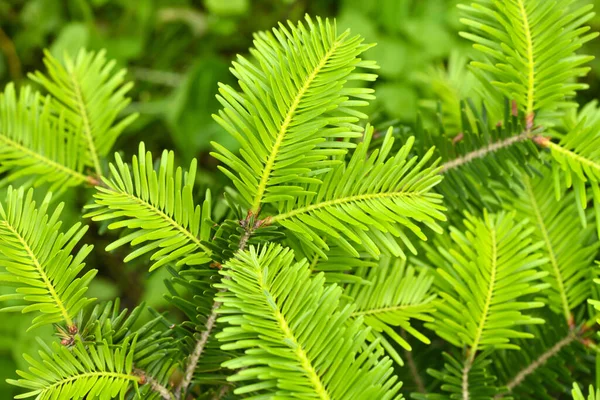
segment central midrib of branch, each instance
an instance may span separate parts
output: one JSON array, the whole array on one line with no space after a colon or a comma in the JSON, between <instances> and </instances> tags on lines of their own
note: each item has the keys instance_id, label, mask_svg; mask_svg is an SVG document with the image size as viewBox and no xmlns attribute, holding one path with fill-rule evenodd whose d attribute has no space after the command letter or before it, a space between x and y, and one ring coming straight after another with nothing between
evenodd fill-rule
<instances>
[{"instance_id":1,"label":"central midrib of branch","mask_svg":"<svg viewBox=\"0 0 600 400\"><path fill-rule=\"evenodd\" d=\"M37 257L32 250L26 241L13 226L6 221L2 221L2 224L6 226L9 231L15 236L27 254L46 287L50 295L60 312L65 322L69 327L73 325L73 322L63 302L56 291L53 284L46 274Z\"/></svg>"},{"instance_id":2,"label":"central midrib of branch","mask_svg":"<svg viewBox=\"0 0 600 400\"><path fill-rule=\"evenodd\" d=\"M564 315L566 319L567 323L569 323L570 315L570 307L566 293L563 277L557 261L552 242L551 241L545 224L542 216L540 212L539 207L529 180L526 176L523 182L530 198L533 209L545 244L549 255L550 260L558 286L560 296Z\"/></svg>"},{"instance_id":3,"label":"central midrib of branch","mask_svg":"<svg viewBox=\"0 0 600 400\"><path fill-rule=\"evenodd\" d=\"M523 0L518 0L519 8L523 23L523 28L525 35L527 50L526 59L527 57L527 89L526 100L527 98L526 113L527 116L533 114L534 102L535 80L535 64L533 52L533 44L531 32L526 9Z\"/></svg>"},{"instance_id":4,"label":"central midrib of branch","mask_svg":"<svg viewBox=\"0 0 600 400\"><path fill-rule=\"evenodd\" d=\"M492 257L491 262L492 262L490 276L490 282L486 299L482 312L481 318L473 343L469 357L469 363L472 363L475 358L475 355L481 339L489 311L495 286L497 263L497 253L496 232L493 228L491 232Z\"/></svg>"},{"instance_id":5,"label":"central midrib of branch","mask_svg":"<svg viewBox=\"0 0 600 400\"><path fill-rule=\"evenodd\" d=\"M308 356L300 343L298 343L296 336L289 326L285 317L282 313L277 304L275 303L276 307L274 310L276 320L285 338L294 344L295 347L293 351L301 365L302 368L314 387L316 393L321 400L330 400L331 398L319 375L313 366ZM259 270L258 276L259 285L263 292L267 293L274 298L270 293L269 287L265 286L263 279L263 272Z\"/></svg>"},{"instance_id":6,"label":"central midrib of branch","mask_svg":"<svg viewBox=\"0 0 600 400\"><path fill-rule=\"evenodd\" d=\"M75 94L76 100L83 123L85 135L88 145L96 173L98 176L102 176L102 171L99 160L97 150L95 145L88 114L79 83L73 70L69 70L69 73L73 87L73 90Z\"/></svg>"},{"instance_id":7,"label":"central midrib of branch","mask_svg":"<svg viewBox=\"0 0 600 400\"><path fill-rule=\"evenodd\" d=\"M275 216L270 220L273 223L288 219L300 214L306 213L331 206L357 202L376 199L395 197L410 197L420 195L421 192L408 193L410 192L397 191L399 192L377 193L371 193L349 196L322 202L303 207L281 214Z\"/></svg>"},{"instance_id":8,"label":"central midrib of branch","mask_svg":"<svg viewBox=\"0 0 600 400\"><path fill-rule=\"evenodd\" d=\"M324 67L328 60L340 44L337 40L324 55L315 68L307 78L295 97L282 123L265 165L261 178L251 209L254 214L258 214L270 176L276 159L286 134L288 127L292 120L299 105L301 100L320 71Z\"/></svg>"}]
</instances>

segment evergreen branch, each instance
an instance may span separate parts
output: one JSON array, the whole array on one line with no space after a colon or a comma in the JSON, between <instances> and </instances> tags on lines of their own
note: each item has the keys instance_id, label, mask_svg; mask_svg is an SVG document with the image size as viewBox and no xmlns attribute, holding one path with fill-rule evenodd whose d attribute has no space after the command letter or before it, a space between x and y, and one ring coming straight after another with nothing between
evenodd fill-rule
<instances>
[{"instance_id":1,"label":"evergreen branch","mask_svg":"<svg viewBox=\"0 0 600 400\"><path fill-rule=\"evenodd\" d=\"M92 269L81 277L77 277L85 265L83 261L93 247L83 245L74 256L71 252L88 228L81 228L78 223L65 233L61 233L59 229L61 224L58 220L62 207L62 203L51 216L46 213L51 197L47 195L38 209L33 198L33 189L24 194L23 189L15 190L9 188L6 202L0 205L0 261L7 272L0 274L0 282L17 286L16 293L0 295L0 301L13 300L21 300L29 304L4 307L4 311L41 311L40 315L34 318L32 327L65 321L68 330L77 329L73 321L78 312L96 299L85 298L87 286L97 271Z\"/></svg>"},{"instance_id":2,"label":"evergreen branch","mask_svg":"<svg viewBox=\"0 0 600 400\"><path fill-rule=\"evenodd\" d=\"M313 194L299 197L292 201L280 203L278 214L266 218L264 222L282 225L304 245L326 259L325 251L334 245L351 252L357 258L361 250L365 251L374 258L379 258L382 245L395 256L406 258L406 254L395 238L400 238L411 251L415 251L408 233L426 241L426 236L416 222L420 222L437 232L441 230L437 222L445 219L439 195L431 191L442 179L436 162L430 163L433 149L421 157L409 157L415 138L411 137L396 151L392 152L394 141L391 128L387 131L380 148L371 153L370 148L374 127L368 126L365 130L363 140L357 147L349 160L336 165L323 175L322 184L306 186Z\"/></svg>"},{"instance_id":3,"label":"evergreen branch","mask_svg":"<svg viewBox=\"0 0 600 400\"><path fill-rule=\"evenodd\" d=\"M105 248L110 251L129 242L132 246L142 245L125 258L126 262L154 250L151 260L156 260L150 267L151 271L170 262L179 264L196 265L210 261L211 250L202 242L210 238L211 224L210 220L211 204L211 192L207 191L203 207L194 204L193 193L196 170L196 159L191 162L189 170L185 174L180 167L175 168L173 152L163 151L158 170L153 169L153 160L151 152L146 152L144 144L140 143L138 155L133 157L131 167L122 161L119 155L115 155L115 165L110 164L111 179L103 178L106 187L97 187L94 204L85 206L90 210L85 216L97 221L114 220L107 228L112 229L128 228L133 230Z\"/></svg>"},{"instance_id":4,"label":"evergreen branch","mask_svg":"<svg viewBox=\"0 0 600 400\"><path fill-rule=\"evenodd\" d=\"M65 53L63 60L59 60L46 50L44 62L47 68L47 74L38 72L29 75L31 79L42 85L52 96L52 106L56 115L64 115L65 119L85 145L87 157L86 164L92 166L98 176L103 176L99 157L108 155L115 141L125 128L137 118L137 114L131 114L118 121L119 114L129 104L130 99L125 96L132 87L132 83L124 83L125 70L112 72L116 62L106 60L104 50L97 53L81 49L74 60Z\"/></svg>"},{"instance_id":5,"label":"evergreen branch","mask_svg":"<svg viewBox=\"0 0 600 400\"><path fill-rule=\"evenodd\" d=\"M577 78L585 75L590 67L581 67L594 58L574 53L585 43L598 35L597 33L585 34L591 27L583 25L593 17L592 5L574 6L572 1L546 2L535 0L508 0L500 2L485 0L476 0L470 4L460 6L466 16L460 20L469 28L470 32L460 32L462 36L474 42L473 47L478 51L471 65L475 67L473 71L481 81L485 91L484 98L490 102L497 102L503 97L514 100L525 114L526 128L530 129L534 122L534 113L551 111L565 106L565 101L573 97L577 90L585 89L588 85L575 82Z\"/></svg>"},{"instance_id":6,"label":"evergreen branch","mask_svg":"<svg viewBox=\"0 0 600 400\"><path fill-rule=\"evenodd\" d=\"M414 193L402 191L397 192L381 193L373 193L358 195L337 198L332 200L314 203L308 206L302 207L274 216L269 219L269 222L274 223L279 223L283 221L298 217L304 214L309 214L313 212L331 207L355 205L361 202L374 200L389 199L414 198L418 198L421 193Z\"/></svg>"},{"instance_id":7,"label":"evergreen branch","mask_svg":"<svg viewBox=\"0 0 600 400\"><path fill-rule=\"evenodd\" d=\"M100 393L108 393L112 396L123 398L133 385L137 390L139 384L145 384L144 380L134 372L133 367L134 352L136 348L136 336L127 338L118 346L110 346L107 340L97 337L98 343L85 345L78 339L71 349L54 342L51 348L39 340L43 348L39 353L42 361L38 361L27 355L25 357L29 365L28 371L17 371L23 379L7 381L11 384L31 390L19 396L19 398L35 397L39 399L64 399L109 397Z\"/></svg>"},{"instance_id":8,"label":"evergreen branch","mask_svg":"<svg viewBox=\"0 0 600 400\"><path fill-rule=\"evenodd\" d=\"M564 147L559 144L552 142L548 139L545 138L540 140L540 142L544 147L548 147L553 153L562 155L567 158L571 159L576 163L585 166L583 171L594 171L589 173L592 175L600 175L600 164L597 160L590 159Z\"/></svg>"},{"instance_id":9,"label":"evergreen branch","mask_svg":"<svg viewBox=\"0 0 600 400\"><path fill-rule=\"evenodd\" d=\"M455 159L448 161L441 165L440 173L443 174L449 171L462 166L473 161L473 160L486 157L490 153L496 152L501 149L509 147L517 143L536 138L537 134L533 134L530 130L526 130L518 134L497 142L491 143L484 147L473 151Z\"/></svg>"},{"instance_id":10,"label":"evergreen branch","mask_svg":"<svg viewBox=\"0 0 600 400\"><path fill-rule=\"evenodd\" d=\"M489 317L490 308L495 291L497 270L498 257L497 252L497 233L495 228L488 229L490 241L491 253L490 257L491 261L491 265L486 272L489 276L487 292L485 296L485 300L475 335L469 352L467 365L469 370L471 367L480 343L486 323Z\"/></svg>"},{"instance_id":11,"label":"evergreen branch","mask_svg":"<svg viewBox=\"0 0 600 400\"><path fill-rule=\"evenodd\" d=\"M547 262L537 251L543 244L532 240L533 229L525 218L517 221L514 213L489 214L484 208L483 219L467 214L464 221L466 232L450 227L452 242L438 248L438 253L429 256L432 262L438 265L436 282L441 300L437 304L433 322L425 324L444 339L457 346L469 348L465 367L469 370L478 352L493 348L519 349L513 342L514 338L533 338L531 334L517 329L520 325L537 324L543 323L543 319L527 315L523 311L544 306L542 302L524 299L524 295L536 293L550 285L538 282L549 274L544 271L539 271L537 267Z\"/></svg>"},{"instance_id":12,"label":"evergreen branch","mask_svg":"<svg viewBox=\"0 0 600 400\"><path fill-rule=\"evenodd\" d=\"M9 222L5 220L0 222L0 224L6 228L16 239L26 253L32 264L35 270L41 279L52 300L62 317L68 328L73 326L73 320L62 300L58 295L55 287L48 277L39 260L23 236L21 236L15 227L8 223Z\"/></svg>"},{"instance_id":13,"label":"evergreen branch","mask_svg":"<svg viewBox=\"0 0 600 400\"><path fill-rule=\"evenodd\" d=\"M430 343L429 339L412 325L416 321L433 322L432 315L435 311L435 295L430 291L434 278L427 270L418 271L405 260L383 255L376 266L364 266L356 269L354 276L361 279L346 285L344 292L348 304L356 307L355 311L351 313L350 317L355 319L362 318L366 327L370 327L371 331L367 337L370 342L379 342L386 352L392 358L400 365L405 364L391 342L391 340L406 350L412 350L409 342L401 335L397 334L397 327L401 328L403 332L407 332L420 341L426 344Z\"/></svg>"},{"instance_id":14,"label":"evergreen branch","mask_svg":"<svg viewBox=\"0 0 600 400\"><path fill-rule=\"evenodd\" d=\"M301 88L299 89L287 111L280 128L276 136L275 141L267 158L253 202L250 209L253 214L258 215L263 200L264 194L266 188L274 166L276 158L278 157L281 145L296 111L305 93L310 89L311 85L324 66L342 42L338 40L332 44L330 48L321 58L310 74L308 75Z\"/></svg>"},{"instance_id":15,"label":"evergreen branch","mask_svg":"<svg viewBox=\"0 0 600 400\"><path fill-rule=\"evenodd\" d=\"M532 361L529 365L518 372L511 381L505 384L509 394L513 389L518 386L530 375L535 372L538 368L542 366L551 358L558 354L562 349L578 339L582 329L577 330L571 329L568 334L543 353L536 359ZM495 395L494 399L502 399L507 393Z\"/></svg>"},{"instance_id":16,"label":"evergreen branch","mask_svg":"<svg viewBox=\"0 0 600 400\"><path fill-rule=\"evenodd\" d=\"M26 185L37 186L44 183L49 183L49 191L59 194L69 187L80 185L85 182L93 185L99 182L94 177L86 176L83 172L85 162L79 137L71 126L65 122L64 114L52 115L52 99L48 96L44 98L37 92L33 92L30 87L22 87L17 94L13 84L8 84L0 97L0 134L0 168L5 175L2 181L9 183L24 178L30 178Z\"/></svg>"},{"instance_id":17,"label":"evergreen branch","mask_svg":"<svg viewBox=\"0 0 600 400\"><path fill-rule=\"evenodd\" d=\"M372 46L363 44L359 36L350 37L349 30L338 35L335 23L317 18L315 22L308 16L297 24L288 23L270 31L256 34L254 44L255 48L250 50L255 60L250 61L240 56L233 64L232 72L238 80L241 92L227 85L220 85L218 98L224 108L213 118L239 142L241 148L238 156L223 146L213 142L216 152L211 154L226 166L218 167L230 178L240 194L240 198L252 213L258 216L262 206L296 198L310 193L305 184L320 183L319 177L329 166L341 163L339 158L356 144L344 139L361 137L362 128L357 122L367 116L356 109L367 104L367 100L373 99L372 89L359 86L348 87L351 81L370 81L376 79L374 74L357 72L357 68L366 69L377 68L373 62L361 60L360 55ZM259 92L253 89L260 86Z\"/></svg>"},{"instance_id":18,"label":"evergreen branch","mask_svg":"<svg viewBox=\"0 0 600 400\"><path fill-rule=\"evenodd\" d=\"M14 149L35 159L39 162L46 165L50 168L61 172L72 177L77 181L86 182L91 185L96 185L100 182L95 178L91 176L85 175L77 171L55 161L20 144L12 140L6 136L0 133L0 141L4 142L5 146L14 148Z\"/></svg>"},{"instance_id":19,"label":"evergreen branch","mask_svg":"<svg viewBox=\"0 0 600 400\"><path fill-rule=\"evenodd\" d=\"M235 395L253 391L255 396L287 398L298 392L314 398L359 400L376 399L395 399L400 385L395 378L390 379L391 360L386 357L380 360L382 352L375 343L368 345L364 342L369 331L364 329L360 320L349 320L352 307L340 304L342 290L336 285L325 285L323 273L313 276L309 271L307 261L295 262L293 251L272 244L258 249L252 246L248 251L240 252L223 266L220 273L231 278L222 280L220 287L228 290L219 294L222 304L220 320L229 324L216 337L223 342L222 350L245 350L243 355L225 362L222 366L232 369L247 368L228 379L232 381L260 380L235 389ZM331 357L338 361L330 363Z\"/></svg>"}]
</instances>

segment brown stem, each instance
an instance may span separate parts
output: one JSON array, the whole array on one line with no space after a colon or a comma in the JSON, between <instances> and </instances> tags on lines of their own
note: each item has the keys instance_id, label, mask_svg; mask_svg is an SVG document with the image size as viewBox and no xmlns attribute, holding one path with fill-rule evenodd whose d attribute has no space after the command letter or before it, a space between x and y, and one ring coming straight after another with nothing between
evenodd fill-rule
<instances>
[{"instance_id":1,"label":"brown stem","mask_svg":"<svg viewBox=\"0 0 600 400\"><path fill-rule=\"evenodd\" d=\"M469 400L470 397L469 392L469 386L468 375L472 366L473 362L473 358L469 357L466 362L462 371L462 396L463 400Z\"/></svg>"},{"instance_id":2,"label":"brown stem","mask_svg":"<svg viewBox=\"0 0 600 400\"><path fill-rule=\"evenodd\" d=\"M532 134L530 130L526 130L518 135L509 137L498 142L492 143L482 148L475 150L455 159L448 161L442 165L440 173L443 174L450 170L457 168L476 159L485 157L488 154L510 146L518 142L527 141L525 140L533 139L535 135Z\"/></svg>"},{"instance_id":3,"label":"brown stem","mask_svg":"<svg viewBox=\"0 0 600 400\"><path fill-rule=\"evenodd\" d=\"M134 367L134 374L140 377L140 384L149 384L153 391L157 392L165 400L173 400L174 398L172 393L165 387L160 384L160 383L150 376L143 370Z\"/></svg>"},{"instance_id":4,"label":"brown stem","mask_svg":"<svg viewBox=\"0 0 600 400\"><path fill-rule=\"evenodd\" d=\"M217 394L213 397L213 400L221 400L224 396L228 394L232 387L231 385L223 385Z\"/></svg>"},{"instance_id":5,"label":"brown stem","mask_svg":"<svg viewBox=\"0 0 600 400\"><path fill-rule=\"evenodd\" d=\"M427 392L422 378L419 373L411 351L404 350L404 354L407 361L407 364L412 377L417 387L418 392L426 394ZM401 332L401 336L406 340L407 335L404 329Z\"/></svg>"}]
</instances>

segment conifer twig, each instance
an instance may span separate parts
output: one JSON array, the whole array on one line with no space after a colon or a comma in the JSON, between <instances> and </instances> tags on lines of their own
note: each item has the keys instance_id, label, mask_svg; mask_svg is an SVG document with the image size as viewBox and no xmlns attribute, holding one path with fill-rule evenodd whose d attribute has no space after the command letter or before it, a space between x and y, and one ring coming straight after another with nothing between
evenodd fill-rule
<instances>
[{"instance_id":1,"label":"conifer twig","mask_svg":"<svg viewBox=\"0 0 600 400\"><path fill-rule=\"evenodd\" d=\"M176 399L180 400L181 396L185 394L192 380L194 372L207 343L216 322L218 309L221 305L221 302L215 301L211 308L211 312L207 319L204 330L201 335L191 356L186 369L185 374L183 379L176 389L175 394ZM256 229L262 225L263 221L258 221L256 224L250 223L251 216L249 215L247 219L241 222L245 232L241 235L238 247L238 251L244 251L248 241ZM223 292L225 290L220 288L219 292ZM228 276L223 279L230 279Z\"/></svg>"},{"instance_id":2,"label":"conifer twig","mask_svg":"<svg viewBox=\"0 0 600 400\"><path fill-rule=\"evenodd\" d=\"M463 400L469 400L469 385L468 376L473 363L473 361L470 357L466 362L462 371L462 396Z\"/></svg>"}]
</instances>

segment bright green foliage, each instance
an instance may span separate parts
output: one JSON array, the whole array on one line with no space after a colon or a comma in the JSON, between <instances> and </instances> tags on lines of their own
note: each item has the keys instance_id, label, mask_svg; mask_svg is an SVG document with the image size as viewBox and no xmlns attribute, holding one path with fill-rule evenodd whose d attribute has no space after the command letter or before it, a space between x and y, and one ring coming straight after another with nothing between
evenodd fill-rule
<instances>
[{"instance_id":1,"label":"bright green foliage","mask_svg":"<svg viewBox=\"0 0 600 400\"><path fill-rule=\"evenodd\" d=\"M49 195L36 210L33 191L8 189L8 201L0 206L0 281L17 287L14 293L0 286L4 311L36 312L32 326L52 323L59 338L44 346L38 358L24 356L30 367L15 384L31 391L21 396L43 399L134 398L172 400L260 399L399 400L401 387L419 400L563 399L574 381L591 384L594 367L600 368L596 321L600 307L600 271L592 264L598 256L598 236L589 222L600 213L600 114L594 102L578 111L569 100L584 85L574 80L587 70L581 65L590 59L574 52L595 34L586 34L590 8L574 0L478 0L463 8L478 55L472 65L482 82L475 88L470 81L462 94L474 94L482 103L450 96L444 102L461 107L448 113L438 107L439 130L418 118L414 127L399 127L372 115L372 126L358 109L372 99L375 63L361 59L369 48L359 36L336 32L336 22L308 18L256 35L251 58L238 57L231 70L240 88L221 84L218 98L224 108L214 118L241 146L236 155L224 144L215 144L218 166L233 186L224 189L192 161L187 171L175 165L175 154L165 150L157 161L142 143L129 165L118 152L107 176L103 174L103 158L135 115L118 120L129 101L125 96L131 86L102 53L80 52L76 59L46 57L48 73L31 75L50 95L8 87L0 99L0 171L7 182L49 187L58 191L85 183L97 186L93 201L82 202L115 257L131 248L124 260L152 270L165 266L168 308L150 309L151 317L142 316L145 306L121 311L119 300L94 305L84 294L96 270L85 271L83 260L92 248L78 243L87 230L78 224L62 234L58 211L48 214ZM409 9L413 3L386 1L381 10ZM220 194L194 192L197 181Z\"/></svg>"},{"instance_id":2,"label":"bright green foliage","mask_svg":"<svg viewBox=\"0 0 600 400\"><path fill-rule=\"evenodd\" d=\"M156 260L149 269L153 270L174 260L181 264L197 265L210 261L201 242L209 239L210 227L210 192L203 208L194 204L193 189L196 173L196 159L192 161L189 170L184 173L180 166L175 169L173 152L164 151L158 169L153 169L153 159L151 153L145 151L144 143L140 143L138 156L133 157L131 166L123 162L119 155L115 153L116 165L110 165L112 179L103 179L107 187L98 186L98 192L95 196L97 204L86 206L93 211L85 215L96 221L117 220L109 225L109 229L129 228L131 232L109 245L106 249L109 251L128 243L138 248L126 257L125 261L128 261L154 250L151 260Z\"/></svg>"},{"instance_id":3,"label":"bright green foliage","mask_svg":"<svg viewBox=\"0 0 600 400\"><path fill-rule=\"evenodd\" d=\"M573 400L596 400L600 399L600 390L595 390L593 386L590 385L588 389L588 396L586 397L582 392L578 384L574 382L573 387L572 393L573 397Z\"/></svg>"},{"instance_id":4,"label":"bright green foliage","mask_svg":"<svg viewBox=\"0 0 600 400\"><path fill-rule=\"evenodd\" d=\"M33 80L41 84L52 96L52 106L57 113L62 114L72 127L81 137L81 142L85 143L86 153L86 165L94 168L96 173L100 175L102 171L99 158L108 154L117 138L121 133L138 115L132 114L116 123L117 116L130 101L125 95L133 86L131 82L123 85L125 70L113 72L115 61L107 62L104 52L95 53L81 50L74 61L65 53L63 63L52 56L49 52L45 53L45 63L47 70L47 74L43 74L39 71L31 76Z\"/></svg>"},{"instance_id":5,"label":"bright green foliage","mask_svg":"<svg viewBox=\"0 0 600 400\"><path fill-rule=\"evenodd\" d=\"M562 197L560 201L556 201L553 196L554 186L551 180L538 178L534 180L525 176L521 178L522 186L518 191L518 198L508 194L504 200L507 208L516 209L518 219L528 218L534 228L532 239L544 243L540 252L548 262L541 267L549 274L542 280L548 284L548 288L543 292L548 298L548 306L555 312L563 315L566 321L570 321L572 317L572 311L591 296L591 283L592 272L594 268L593 260L598 250L598 241L593 241L594 237L591 227L582 229L578 221L577 207L573 191Z\"/></svg>"},{"instance_id":6,"label":"bright green foliage","mask_svg":"<svg viewBox=\"0 0 600 400\"><path fill-rule=\"evenodd\" d=\"M504 189L513 189L520 186L520 178L522 174L532 175L539 172L536 164L531 161L541 158L540 152L535 144L529 139L543 131L539 127L527 133L522 118L514 114L508 101L504 103L502 119L495 119L485 101L480 107L469 99L460 102L461 125L458 134L441 124L437 129L425 129L419 118L416 128L407 135L415 137L415 148L418 154L422 154L435 147L433 158L441 158L444 179L435 187L437 191L444 196L444 204L447 208L456 210L465 208L469 211L479 213L482 208L494 206L489 202L498 198L497 187L499 182ZM448 218L459 219L460 213L448 213Z\"/></svg>"},{"instance_id":7,"label":"bright green foliage","mask_svg":"<svg viewBox=\"0 0 600 400\"><path fill-rule=\"evenodd\" d=\"M374 62L361 60L359 56L371 46L363 44L359 36L351 37L348 31L338 35L335 23L318 19L315 24L308 16L304 23L280 25L278 29L257 34L254 43L255 48L250 50L254 62L239 56L231 71L239 81L242 92L221 84L219 100L224 107L215 118L241 145L240 157L214 142L217 152L212 154L228 166L220 169L230 178L253 213L257 215L263 204L293 199L308 192L302 184L319 182L319 175L337 162L330 157L343 154L355 144L342 139L361 137L362 128L356 123L367 116L354 108L368 104L365 100L373 99L372 88L345 87L346 81L372 81L376 75L354 71L358 68L374 69Z\"/></svg>"},{"instance_id":8,"label":"bright green foliage","mask_svg":"<svg viewBox=\"0 0 600 400\"><path fill-rule=\"evenodd\" d=\"M29 356L24 356L30 366L29 371L17 371L23 379L8 381L11 383L25 388L30 391L16 398L27 398L34 397L39 400L62 399L90 399L107 400L115 398L124 399L126 394L131 387L137 388L141 378L133 373L133 360L136 343L135 337L126 339L120 346L112 348L106 340L96 344L88 345L78 342L71 350L56 343L49 347L43 343L44 348L40 353L41 361L36 360ZM144 398L138 395L137 399Z\"/></svg>"},{"instance_id":9,"label":"bright green foliage","mask_svg":"<svg viewBox=\"0 0 600 400\"><path fill-rule=\"evenodd\" d=\"M435 296L431 290L433 275L423 270L418 272L404 260L383 256L377 266L369 267L363 267L357 270L355 274L364 278L367 284L362 282L346 285L344 293L349 299L347 304L356 304L356 310L350 315L354 318L362 317L365 324L371 328L368 338L369 341L379 340L389 354L401 365L403 364L400 356L386 337L387 336L408 351L412 350L409 342L395 331L399 327L409 333L426 344L430 343L429 339L411 325L411 320L417 320L429 322L434 321L431 315L435 310L434 302Z\"/></svg>"},{"instance_id":10,"label":"bright green foliage","mask_svg":"<svg viewBox=\"0 0 600 400\"><path fill-rule=\"evenodd\" d=\"M430 374L442 383L442 388L449 395L433 393L424 394L414 394L413 398L419 400L489 400L502 393L502 388L497 387L496 378L487 370L492 361L488 357L491 351L484 352L474 360L469 368L465 368L458 359L447 353L442 354L444 361L444 367L443 371L439 371L432 369L428 369L428 373ZM464 385L467 381L468 386Z\"/></svg>"},{"instance_id":11,"label":"bright green foliage","mask_svg":"<svg viewBox=\"0 0 600 400\"><path fill-rule=\"evenodd\" d=\"M71 186L75 186L89 180L83 173L84 161L81 155L81 144L78 137L73 134L73 129L65 121L64 114L52 115L49 97L43 97L38 93L34 92L28 87L24 87L17 93L13 84L9 84L0 96L0 171L6 173L1 182L5 184L13 182L23 177L30 178L29 184L36 186L46 182L50 183L49 191L60 192Z\"/></svg>"},{"instance_id":12,"label":"bright green foliage","mask_svg":"<svg viewBox=\"0 0 600 400\"><path fill-rule=\"evenodd\" d=\"M47 214L51 196L48 194L38 209L32 199L34 191L30 190L25 194L23 189L16 190L9 188L6 202L0 205L0 265L4 270L0 275L0 283L17 287L15 293L0 296L0 301L20 300L28 304L2 307L2 311L40 312L33 320L33 327L45 324L64 322L69 327L73 325L74 318L78 312L95 300L84 297L88 285L98 271L90 270L81 277L77 277L85 266L84 259L92 251L92 246L83 245L76 254L72 255L73 250L87 229L78 223L65 232L60 232L61 223L58 219L62 209L62 204L51 214Z\"/></svg>"},{"instance_id":13,"label":"bright green foliage","mask_svg":"<svg viewBox=\"0 0 600 400\"><path fill-rule=\"evenodd\" d=\"M534 282L548 274L535 268L547 262L537 252L543 243L532 242L532 228L527 228L529 221L515 222L514 214L502 213L494 215L485 213L482 220L468 214L465 221L466 233L451 227L450 234L454 243L452 248L446 249L442 248L438 249L446 265L438 265L440 296L445 301L437 303L437 311L434 315L435 321L428 324L441 337L457 346L469 346L469 358L473 360L477 351L493 348L519 348L510 342L514 338L533 338L531 334L516 330L521 325L544 323L542 319L527 315L522 311L542 307L544 303L523 299L526 295L538 292L549 285Z\"/></svg>"},{"instance_id":14,"label":"bright green foliage","mask_svg":"<svg viewBox=\"0 0 600 400\"><path fill-rule=\"evenodd\" d=\"M229 379L236 382L259 378L260 383L246 385L236 389L236 393L258 392L252 398L267 398L272 395L278 398L325 399L385 399L400 398L397 393L401 385L392 376L391 362L374 343L363 348L369 329L363 329L362 318L350 319L354 306L340 304L342 289L336 285L326 286L322 273L312 278L306 260L294 263L294 253L275 244L259 249L252 247L248 251L239 253L225 265L222 273L225 278L219 286L227 290L218 296L223 305L219 311L221 321L231 324L216 336L225 343L223 349L243 349L246 354L223 364L232 369L245 368Z\"/></svg>"},{"instance_id":15,"label":"bright green foliage","mask_svg":"<svg viewBox=\"0 0 600 400\"><path fill-rule=\"evenodd\" d=\"M440 196L430 190L441 180L435 163L428 165L432 151L419 158L409 156L414 139L410 139L398 150L390 155L394 141L392 133L389 129L380 149L370 152L369 146L373 133L373 127L367 127L363 139L347 162L337 165L324 175L322 184L309 185L306 190L317 194L301 196L294 200L282 203L278 214L270 218L270 222L282 225L293 235L324 257L328 246L322 235L356 257L359 253L356 248L363 248L376 259L383 249L397 256L406 257L402 247L398 245L396 237L411 251L416 252L406 231L411 232L423 241L427 238L417 223L421 223L435 231L441 231L435 220L445 220Z\"/></svg>"},{"instance_id":16,"label":"bright green foliage","mask_svg":"<svg viewBox=\"0 0 600 400\"><path fill-rule=\"evenodd\" d=\"M553 165L553 174L556 191L556 197L560 198L563 188L573 188L576 198L576 204L581 215L588 204L589 191L586 186L591 187L591 196L594 202L594 208L598 235L600 235L600 112L595 102L587 105L581 109L575 121L567 125L568 133L561 137L558 143L547 141L544 146L548 146L555 161ZM582 221L585 226L586 219L582 217Z\"/></svg>"},{"instance_id":17,"label":"bright green foliage","mask_svg":"<svg viewBox=\"0 0 600 400\"><path fill-rule=\"evenodd\" d=\"M598 35L594 33L583 36L590 28L582 25L593 16L590 5L574 7L575 0L548 1L544 0L476 0L470 5L461 5L466 17L460 20L472 30L461 35L476 43L474 47L478 50L481 61L472 62L482 82L490 82L506 97L515 101L528 118L528 124L533 124L533 115L540 110L552 111L570 97L574 95L576 90L584 89L588 86L571 80L586 74L590 68L580 66L590 61L593 57L573 54L585 43Z\"/></svg>"}]
</instances>

